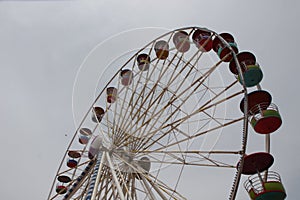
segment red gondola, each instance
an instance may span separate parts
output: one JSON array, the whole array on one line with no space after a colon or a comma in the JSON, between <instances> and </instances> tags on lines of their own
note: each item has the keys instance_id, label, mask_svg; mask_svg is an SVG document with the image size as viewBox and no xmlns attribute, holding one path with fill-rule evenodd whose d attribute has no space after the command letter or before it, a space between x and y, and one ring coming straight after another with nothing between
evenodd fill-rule
<instances>
[{"instance_id":1,"label":"red gondola","mask_svg":"<svg viewBox=\"0 0 300 200\"><path fill-rule=\"evenodd\" d=\"M66 193L68 188L66 186L62 185L58 185L57 184L56 189L57 194L61 194L59 195L64 194Z\"/></svg>"},{"instance_id":2,"label":"red gondola","mask_svg":"<svg viewBox=\"0 0 300 200\"><path fill-rule=\"evenodd\" d=\"M250 115L254 115L260 112L260 110L264 110L268 108L271 103L272 99L272 97L267 91L261 90L257 90L248 94L247 93L248 101L248 112ZM243 113L244 111L244 97L240 103L240 108ZM260 105L259 109L257 109L257 106Z\"/></svg>"},{"instance_id":3,"label":"red gondola","mask_svg":"<svg viewBox=\"0 0 300 200\"><path fill-rule=\"evenodd\" d=\"M78 161L74 159L68 159L67 161L67 165L69 168L73 168L77 167Z\"/></svg>"},{"instance_id":4,"label":"red gondola","mask_svg":"<svg viewBox=\"0 0 300 200\"><path fill-rule=\"evenodd\" d=\"M278 108L275 104L271 103L268 107L261 104L256 105L252 110L258 114L253 115L250 121L251 124L254 129L257 133L264 134L269 134L275 131L281 126L282 122L281 116L280 116ZM261 108L265 108L266 109L261 109Z\"/></svg>"},{"instance_id":5,"label":"red gondola","mask_svg":"<svg viewBox=\"0 0 300 200\"><path fill-rule=\"evenodd\" d=\"M211 32L206 31L198 29L193 33L192 37L193 41L198 48L202 51L207 52L211 50L212 49L213 39L212 41L212 36Z\"/></svg>"},{"instance_id":6,"label":"red gondola","mask_svg":"<svg viewBox=\"0 0 300 200\"><path fill-rule=\"evenodd\" d=\"M215 37L213 41L213 50L218 54L219 58L225 62L229 62L232 58L231 51L229 47L222 41L221 40L219 37ZM232 35L228 33L221 33L219 36L223 38L233 50L235 53L239 53L238 52L237 44L236 44Z\"/></svg>"},{"instance_id":7,"label":"red gondola","mask_svg":"<svg viewBox=\"0 0 300 200\"><path fill-rule=\"evenodd\" d=\"M67 186L63 185L70 182L71 182L71 181L70 177L69 177L65 175L59 175L57 179L59 182L56 187L56 190L57 194L64 194L66 193L68 189Z\"/></svg>"},{"instance_id":8,"label":"red gondola","mask_svg":"<svg viewBox=\"0 0 300 200\"><path fill-rule=\"evenodd\" d=\"M258 173L258 172L262 172L270 168L272 165L274 161L274 159L272 155L268 153L264 152L258 152L256 153L250 154L245 156L244 159L244 163L242 169L242 174L248 175L252 175ZM238 165L239 167L239 164Z\"/></svg>"}]
</instances>

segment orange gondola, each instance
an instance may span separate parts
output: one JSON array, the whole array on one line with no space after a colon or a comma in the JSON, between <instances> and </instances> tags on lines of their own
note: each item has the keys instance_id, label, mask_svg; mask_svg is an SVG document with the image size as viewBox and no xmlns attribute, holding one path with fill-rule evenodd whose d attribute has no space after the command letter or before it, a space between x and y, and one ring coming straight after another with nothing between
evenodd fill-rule
<instances>
[{"instance_id":1,"label":"orange gondola","mask_svg":"<svg viewBox=\"0 0 300 200\"><path fill-rule=\"evenodd\" d=\"M162 40L158 41L155 44L154 48L157 58L163 60L167 59L167 58L169 54L169 45L166 41Z\"/></svg>"}]
</instances>

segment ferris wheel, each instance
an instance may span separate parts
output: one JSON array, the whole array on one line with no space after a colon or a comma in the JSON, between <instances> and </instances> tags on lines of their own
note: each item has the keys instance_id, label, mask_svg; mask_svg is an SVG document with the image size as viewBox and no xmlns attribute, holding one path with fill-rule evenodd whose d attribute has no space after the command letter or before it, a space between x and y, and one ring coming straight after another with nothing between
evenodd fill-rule
<instances>
[{"instance_id":1,"label":"ferris wheel","mask_svg":"<svg viewBox=\"0 0 300 200\"><path fill-rule=\"evenodd\" d=\"M232 171L231 186L228 190L228 197L232 200L236 198L242 175L249 176L243 184L251 199L282 200L287 196L278 173L269 171L274 159L270 152L270 135L280 127L282 122L278 108L272 101L272 95L267 91L262 89L260 83L263 78L262 70L253 53L246 51L240 51L234 37L228 33L219 34L209 29L197 27L186 27L167 32L131 54L126 61L114 61L119 67L108 83L104 86L79 125L67 149L54 179L48 199L53 200L64 199L104 200L113 199L127 200L156 199L189 199L184 190L190 185L181 185L185 178L185 172L194 169L201 171L210 168L217 171L222 168ZM248 123L255 134L265 135L265 147L253 153L247 153ZM208 190L203 187L193 192L200 195L202 190Z\"/></svg>"}]
</instances>

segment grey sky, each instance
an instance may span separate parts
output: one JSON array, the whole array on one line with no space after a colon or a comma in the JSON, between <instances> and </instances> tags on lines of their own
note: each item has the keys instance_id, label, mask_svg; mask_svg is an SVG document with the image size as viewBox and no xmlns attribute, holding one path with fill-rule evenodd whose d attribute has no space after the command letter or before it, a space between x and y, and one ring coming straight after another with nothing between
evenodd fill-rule
<instances>
[{"instance_id":1,"label":"grey sky","mask_svg":"<svg viewBox=\"0 0 300 200\"><path fill-rule=\"evenodd\" d=\"M281 0L273 1L269 0L263 1L256 0L248 1L229 0L207 1L198 0L186 1L140 1L136 0L126 1L105 1L0 1L0 78L1 98L0 111L1 133L0 148L2 153L0 169L1 183L1 199L42 199L46 198L59 163L75 129L72 112L72 96L73 84L79 67L87 55L97 44L111 36L128 29L148 27L160 27L170 29L193 25L209 28L218 32L228 31L234 35L240 48L254 52L265 74L261 85L272 94L274 101L279 107L283 120L283 125L272 137L271 151L275 158L275 163L271 169L280 173L288 194L288 199L298 199L298 194L300 161L297 154L300 138L298 131L298 120L300 96L298 92L299 88L296 82L300 71L297 64L300 29L298 23L300 16L299 12L300 2L295 0L285 1ZM247 198L246 192L240 187L238 199ZM226 185L231 185L233 177L225 180ZM213 176L222 175L217 172L211 172Z\"/></svg>"}]
</instances>

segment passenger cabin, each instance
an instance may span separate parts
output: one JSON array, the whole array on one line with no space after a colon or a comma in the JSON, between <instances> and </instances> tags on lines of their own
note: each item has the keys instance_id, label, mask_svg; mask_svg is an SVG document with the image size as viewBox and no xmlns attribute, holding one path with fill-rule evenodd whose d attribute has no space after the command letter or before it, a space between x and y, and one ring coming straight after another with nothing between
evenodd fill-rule
<instances>
[{"instance_id":1,"label":"passenger cabin","mask_svg":"<svg viewBox=\"0 0 300 200\"><path fill-rule=\"evenodd\" d=\"M266 152L258 152L247 155L245 155L243 164L242 169L242 174L247 175L251 175L262 172L269 169L272 165L274 161L274 157L270 154ZM240 164L241 163L238 163L238 168Z\"/></svg>"},{"instance_id":2,"label":"passenger cabin","mask_svg":"<svg viewBox=\"0 0 300 200\"><path fill-rule=\"evenodd\" d=\"M79 131L79 143L84 145L87 144L92 134L92 131L90 129L86 128L81 128Z\"/></svg>"},{"instance_id":3,"label":"passenger cabin","mask_svg":"<svg viewBox=\"0 0 300 200\"><path fill-rule=\"evenodd\" d=\"M228 44L223 41L217 36L214 38L213 43L213 50L218 54L219 58L225 62L230 62L233 56L232 56L230 48L227 46L229 45L234 52L237 53L238 53L238 49L233 36L231 34L227 33L221 33L219 36L225 40Z\"/></svg>"},{"instance_id":4,"label":"passenger cabin","mask_svg":"<svg viewBox=\"0 0 300 200\"><path fill-rule=\"evenodd\" d=\"M103 108L99 107L94 107L92 111L93 112L92 117L92 121L96 123L100 123L104 115L104 113L105 113Z\"/></svg>"},{"instance_id":5,"label":"passenger cabin","mask_svg":"<svg viewBox=\"0 0 300 200\"><path fill-rule=\"evenodd\" d=\"M256 58L252 53L248 52L242 52L236 55L239 63L245 84L246 87L252 87L258 85L261 81L263 77L263 74L261 69L259 65L256 61ZM241 83L241 78L238 72L237 64L235 60L233 58L230 62L229 66L230 70L238 79Z\"/></svg>"},{"instance_id":6,"label":"passenger cabin","mask_svg":"<svg viewBox=\"0 0 300 200\"><path fill-rule=\"evenodd\" d=\"M137 57L137 63L139 70L143 71L147 71L149 69L150 63L151 60L149 55L147 54L142 53L144 54L139 54Z\"/></svg>"},{"instance_id":7,"label":"passenger cabin","mask_svg":"<svg viewBox=\"0 0 300 200\"><path fill-rule=\"evenodd\" d=\"M132 71L128 69L125 69L121 71L120 74L121 84L124 86L128 86L132 83L133 77L133 73Z\"/></svg>"},{"instance_id":8,"label":"passenger cabin","mask_svg":"<svg viewBox=\"0 0 300 200\"><path fill-rule=\"evenodd\" d=\"M282 121L278 108L275 104L271 103L272 101L272 96L266 91L262 90L258 90L252 92L248 94L248 109L249 119L250 123L256 132L262 134L269 134L275 131L281 126L282 122ZM240 108L243 113L244 111L244 99L243 99L240 104Z\"/></svg>"},{"instance_id":9,"label":"passenger cabin","mask_svg":"<svg viewBox=\"0 0 300 200\"><path fill-rule=\"evenodd\" d=\"M161 40L156 42L154 48L156 55L158 59L163 60L167 59L169 55L169 46L168 42L164 41L165 40Z\"/></svg>"},{"instance_id":10,"label":"passenger cabin","mask_svg":"<svg viewBox=\"0 0 300 200\"><path fill-rule=\"evenodd\" d=\"M264 134L269 134L275 132L281 126L282 122L282 121L278 108L275 104L272 103L266 108L266 106L258 104L253 110L256 108L257 111L255 115L252 116L250 122L253 128L257 133ZM265 109L261 109L261 108L265 108Z\"/></svg>"},{"instance_id":11,"label":"passenger cabin","mask_svg":"<svg viewBox=\"0 0 300 200\"><path fill-rule=\"evenodd\" d=\"M81 157L81 154L79 152L75 151L69 151L68 154L69 158L67 160L67 165L69 168L73 168L77 167L79 158Z\"/></svg>"},{"instance_id":12,"label":"passenger cabin","mask_svg":"<svg viewBox=\"0 0 300 200\"><path fill-rule=\"evenodd\" d=\"M58 184L56 187L56 193L61 195L66 193L68 189L66 186Z\"/></svg>"},{"instance_id":13,"label":"passenger cabin","mask_svg":"<svg viewBox=\"0 0 300 200\"><path fill-rule=\"evenodd\" d=\"M61 175L57 177L58 182L56 186L56 193L60 195L65 194L67 192L68 188L66 185L67 184L70 182L71 182L71 178L69 176L63 175Z\"/></svg>"},{"instance_id":14,"label":"passenger cabin","mask_svg":"<svg viewBox=\"0 0 300 200\"><path fill-rule=\"evenodd\" d=\"M193 41L196 46L200 51L207 52L211 50L212 48L213 41L212 38L212 34L211 32L198 29L196 30L195 30L192 36Z\"/></svg>"},{"instance_id":15,"label":"passenger cabin","mask_svg":"<svg viewBox=\"0 0 300 200\"><path fill-rule=\"evenodd\" d=\"M247 96L248 102L247 100L248 106L248 114L251 116L256 114L260 112L261 109L262 110L264 110L268 108L272 101L272 97L269 92L262 90L257 90L247 94ZM244 102L245 102L244 98L243 98L240 103L240 109L244 114ZM257 108L258 105L260 105L259 110Z\"/></svg>"},{"instance_id":16,"label":"passenger cabin","mask_svg":"<svg viewBox=\"0 0 300 200\"><path fill-rule=\"evenodd\" d=\"M116 101L118 92L117 88L113 87L108 87L106 91L107 93L107 102L110 103L114 103Z\"/></svg>"},{"instance_id":17,"label":"passenger cabin","mask_svg":"<svg viewBox=\"0 0 300 200\"><path fill-rule=\"evenodd\" d=\"M190 48L190 44L189 37L188 33L187 33L184 31L179 31L175 33L173 37L173 42L177 50L182 53L187 52Z\"/></svg>"},{"instance_id":18,"label":"passenger cabin","mask_svg":"<svg viewBox=\"0 0 300 200\"><path fill-rule=\"evenodd\" d=\"M271 171L268 171L267 173L260 175L260 176L256 174L251 176L245 181L244 186L249 195L251 199L252 200L284 200L287 196L283 185L279 174L275 172Z\"/></svg>"}]
</instances>

